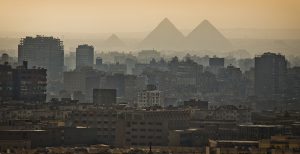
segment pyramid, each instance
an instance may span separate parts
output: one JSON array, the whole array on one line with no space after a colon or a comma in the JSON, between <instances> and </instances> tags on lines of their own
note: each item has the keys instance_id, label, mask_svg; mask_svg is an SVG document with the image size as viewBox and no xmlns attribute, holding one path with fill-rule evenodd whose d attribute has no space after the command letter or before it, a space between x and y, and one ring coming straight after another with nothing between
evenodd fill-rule
<instances>
[{"instance_id":1,"label":"pyramid","mask_svg":"<svg viewBox=\"0 0 300 154\"><path fill-rule=\"evenodd\" d=\"M227 51L232 49L232 45L229 40L224 37L208 20L203 20L191 33L190 32L186 38L185 43L185 45L186 49L197 50L203 50L222 51Z\"/></svg>"},{"instance_id":2,"label":"pyramid","mask_svg":"<svg viewBox=\"0 0 300 154\"><path fill-rule=\"evenodd\" d=\"M178 49L182 47L182 44L184 40L184 35L175 27L173 23L171 23L169 19L165 18L159 24L151 33L147 35L145 39L140 43L139 47L142 48L147 48L154 49L152 48L159 49Z\"/></svg>"},{"instance_id":3,"label":"pyramid","mask_svg":"<svg viewBox=\"0 0 300 154\"><path fill-rule=\"evenodd\" d=\"M110 48L124 47L126 46L125 44L117 35L113 34L106 40L105 39L104 46Z\"/></svg>"}]
</instances>

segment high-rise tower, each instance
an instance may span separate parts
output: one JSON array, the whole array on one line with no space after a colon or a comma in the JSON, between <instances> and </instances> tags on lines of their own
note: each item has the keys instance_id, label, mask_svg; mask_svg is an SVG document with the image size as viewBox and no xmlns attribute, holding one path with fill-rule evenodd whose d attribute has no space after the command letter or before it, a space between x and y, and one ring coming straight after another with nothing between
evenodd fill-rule
<instances>
[{"instance_id":1,"label":"high-rise tower","mask_svg":"<svg viewBox=\"0 0 300 154\"><path fill-rule=\"evenodd\" d=\"M264 53L263 55L255 57L255 95L261 98L272 99L274 99L279 98L283 96L286 90L286 85L287 65L287 61L283 55L272 53Z\"/></svg>"},{"instance_id":2,"label":"high-rise tower","mask_svg":"<svg viewBox=\"0 0 300 154\"><path fill-rule=\"evenodd\" d=\"M94 47L92 46L90 46L86 44L82 45L79 45L76 49L76 68L87 67L85 66L92 67L94 63Z\"/></svg>"}]
</instances>

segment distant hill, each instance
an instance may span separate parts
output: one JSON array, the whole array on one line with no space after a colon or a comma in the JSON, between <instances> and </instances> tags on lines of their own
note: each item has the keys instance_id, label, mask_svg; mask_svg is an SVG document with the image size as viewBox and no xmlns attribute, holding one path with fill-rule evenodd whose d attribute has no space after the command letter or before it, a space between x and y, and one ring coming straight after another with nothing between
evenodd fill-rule
<instances>
[{"instance_id":1,"label":"distant hill","mask_svg":"<svg viewBox=\"0 0 300 154\"><path fill-rule=\"evenodd\" d=\"M182 49L182 44L184 40L184 36L174 25L169 19L165 18L166 19L163 19L155 29L151 32L146 37L139 45L140 49L141 48L147 49L145 48L152 49L152 48L159 49L176 49L174 50Z\"/></svg>"},{"instance_id":2,"label":"distant hill","mask_svg":"<svg viewBox=\"0 0 300 154\"><path fill-rule=\"evenodd\" d=\"M229 40L222 35L208 20L204 20L190 33L188 35L185 40L185 47L186 49L199 50L203 50L222 51L226 51L231 50L234 48L233 47Z\"/></svg>"}]
</instances>

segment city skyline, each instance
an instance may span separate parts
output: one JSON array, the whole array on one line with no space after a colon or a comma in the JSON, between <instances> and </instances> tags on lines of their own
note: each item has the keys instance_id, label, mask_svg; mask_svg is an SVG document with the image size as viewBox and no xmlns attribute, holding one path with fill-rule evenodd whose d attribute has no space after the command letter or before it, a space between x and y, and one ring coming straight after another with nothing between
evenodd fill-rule
<instances>
[{"instance_id":1,"label":"city skyline","mask_svg":"<svg viewBox=\"0 0 300 154\"><path fill-rule=\"evenodd\" d=\"M300 153L300 17L300 0L179 0L0 0L0 153L43 153L47 154L74 153L89 154L93 153L110 154L223 154L228 153L259 154Z\"/></svg>"}]
</instances>

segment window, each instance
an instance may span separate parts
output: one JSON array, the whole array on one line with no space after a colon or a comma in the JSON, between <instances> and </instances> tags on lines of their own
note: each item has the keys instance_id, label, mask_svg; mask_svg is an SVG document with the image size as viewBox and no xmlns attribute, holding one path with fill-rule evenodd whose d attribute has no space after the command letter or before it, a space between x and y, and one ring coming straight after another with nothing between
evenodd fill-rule
<instances>
[{"instance_id":1,"label":"window","mask_svg":"<svg viewBox=\"0 0 300 154\"><path fill-rule=\"evenodd\" d=\"M137 138L137 136L132 136L132 138Z\"/></svg>"},{"instance_id":2,"label":"window","mask_svg":"<svg viewBox=\"0 0 300 154\"><path fill-rule=\"evenodd\" d=\"M152 139L154 137L152 136L148 136L148 139Z\"/></svg>"}]
</instances>

